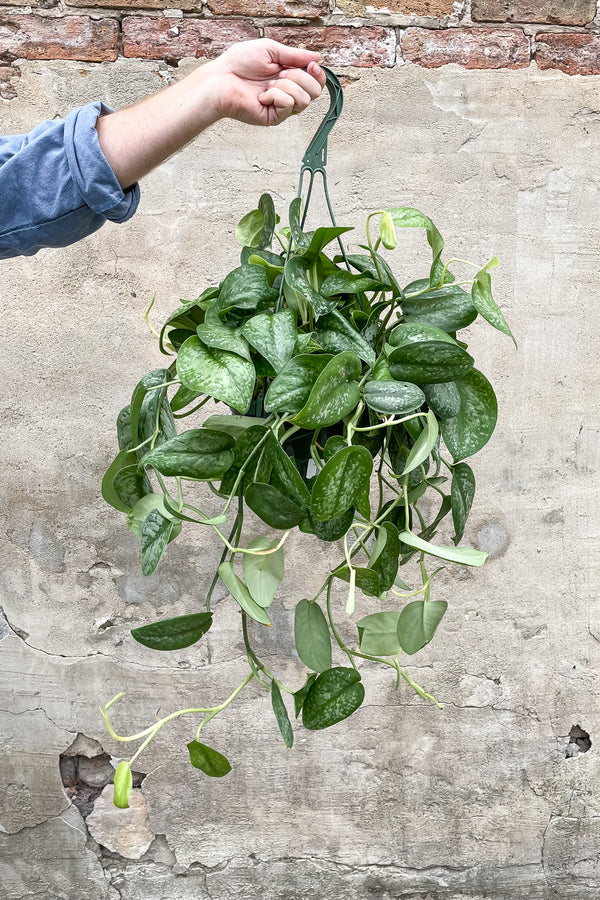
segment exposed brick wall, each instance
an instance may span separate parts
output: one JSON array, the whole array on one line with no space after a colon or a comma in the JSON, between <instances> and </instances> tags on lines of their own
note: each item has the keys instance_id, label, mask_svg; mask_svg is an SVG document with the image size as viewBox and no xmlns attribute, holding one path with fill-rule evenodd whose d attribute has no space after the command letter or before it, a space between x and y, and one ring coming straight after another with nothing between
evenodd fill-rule
<instances>
[{"instance_id":1,"label":"exposed brick wall","mask_svg":"<svg viewBox=\"0 0 600 900\"><path fill-rule=\"evenodd\" d=\"M432 68L454 63L468 69L514 69L536 65L542 69L559 69L570 75L600 74L600 18L597 0L336 0L218 0L65 0L30 0L28 7L20 0L0 0L0 72L17 59L68 59L109 62L120 56L164 60L174 64L185 56L213 58L233 42L263 36L320 50L323 62L335 68L350 66L387 68L406 63ZM9 75L0 73L0 98L10 99Z\"/></svg>"}]
</instances>

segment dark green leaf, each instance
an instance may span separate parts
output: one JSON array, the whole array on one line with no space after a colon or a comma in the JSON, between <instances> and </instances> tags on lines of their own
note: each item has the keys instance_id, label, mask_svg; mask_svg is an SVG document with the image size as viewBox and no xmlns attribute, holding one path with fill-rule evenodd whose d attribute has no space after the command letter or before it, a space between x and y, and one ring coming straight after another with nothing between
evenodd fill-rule
<instances>
[{"instance_id":1,"label":"dark green leaf","mask_svg":"<svg viewBox=\"0 0 600 900\"><path fill-rule=\"evenodd\" d=\"M271 699L273 711L282 737L284 741L286 748L291 748L293 744L293 731L285 705L282 698L280 690L276 682L272 679L271 686Z\"/></svg>"},{"instance_id":2,"label":"dark green leaf","mask_svg":"<svg viewBox=\"0 0 600 900\"><path fill-rule=\"evenodd\" d=\"M473 358L464 350L456 344L443 341L424 341L422 342L409 342L393 350L389 357L392 376L399 381L407 381L418 384L437 383L452 381L467 374L472 367L474 362Z\"/></svg>"},{"instance_id":3,"label":"dark green leaf","mask_svg":"<svg viewBox=\"0 0 600 900\"><path fill-rule=\"evenodd\" d=\"M140 466L151 466L165 476L176 476L200 480L213 480L221 477L232 464L234 440L229 434L208 429L192 429L148 452L141 460Z\"/></svg>"},{"instance_id":4,"label":"dark green leaf","mask_svg":"<svg viewBox=\"0 0 600 900\"><path fill-rule=\"evenodd\" d=\"M233 597L244 611L253 619L261 624L270 626L271 622L265 610L254 601L249 592L247 587L235 573L231 561L225 561L220 564L218 568L218 572L221 579Z\"/></svg>"},{"instance_id":5,"label":"dark green leaf","mask_svg":"<svg viewBox=\"0 0 600 900\"><path fill-rule=\"evenodd\" d=\"M385 533L386 539L379 553L376 558L372 558L368 566L378 573L380 593L383 593L391 588L397 575L398 569L398 560L400 553L400 545L398 529L390 522L383 522L380 528L380 538Z\"/></svg>"},{"instance_id":6,"label":"dark green leaf","mask_svg":"<svg viewBox=\"0 0 600 900\"><path fill-rule=\"evenodd\" d=\"M302 709L302 720L305 727L311 730L319 730L333 725L349 716L357 710L363 702L365 694L360 675L354 668L335 667L321 673L310 687Z\"/></svg>"},{"instance_id":7,"label":"dark green leaf","mask_svg":"<svg viewBox=\"0 0 600 900\"><path fill-rule=\"evenodd\" d=\"M447 608L447 601L429 601L417 600L408 604L401 612L398 619L397 634L398 640L404 652L410 655L414 654L431 640Z\"/></svg>"},{"instance_id":8,"label":"dark green leaf","mask_svg":"<svg viewBox=\"0 0 600 900\"><path fill-rule=\"evenodd\" d=\"M446 284L434 290L421 292L428 282L420 281L407 286L405 299L403 300L402 307L406 322L424 322L437 327L446 332L455 332L470 325L477 318L477 311L473 305L470 294L457 285L451 284ZM411 293L420 294L412 297Z\"/></svg>"},{"instance_id":9,"label":"dark green leaf","mask_svg":"<svg viewBox=\"0 0 600 900\"><path fill-rule=\"evenodd\" d=\"M312 263L317 259L325 246L343 234L348 232L354 229L351 227L328 226L317 228L315 232L310 235L310 242L307 249L303 250L303 257Z\"/></svg>"},{"instance_id":10,"label":"dark green leaf","mask_svg":"<svg viewBox=\"0 0 600 900\"><path fill-rule=\"evenodd\" d=\"M162 515L159 510L153 509L148 515L142 524L141 533L142 565L142 571L145 576L153 574L169 542L173 528L173 520Z\"/></svg>"},{"instance_id":11,"label":"dark green leaf","mask_svg":"<svg viewBox=\"0 0 600 900\"><path fill-rule=\"evenodd\" d=\"M149 625L143 626L132 630L131 634L138 643L155 650L164 651L178 650L193 645L208 631L212 624L212 613L207 612L176 617L158 621Z\"/></svg>"},{"instance_id":12,"label":"dark green leaf","mask_svg":"<svg viewBox=\"0 0 600 900\"><path fill-rule=\"evenodd\" d=\"M310 673L307 677L307 679L303 687L294 693L295 717L298 718L304 704L308 691L310 687L317 677L317 673Z\"/></svg>"},{"instance_id":13,"label":"dark green leaf","mask_svg":"<svg viewBox=\"0 0 600 900\"><path fill-rule=\"evenodd\" d=\"M229 405L242 414L248 410L253 394L255 382L255 372L253 364L237 355L226 351L208 347L202 343L197 336L193 336L184 343L179 352L177 359L177 373L181 381L188 389L206 394Z\"/></svg>"},{"instance_id":14,"label":"dark green leaf","mask_svg":"<svg viewBox=\"0 0 600 900\"><path fill-rule=\"evenodd\" d=\"M171 408L173 412L178 412L203 395L195 391L191 391L182 385L180 385L170 402Z\"/></svg>"},{"instance_id":15,"label":"dark green leaf","mask_svg":"<svg viewBox=\"0 0 600 900\"><path fill-rule=\"evenodd\" d=\"M357 294L366 291L374 291L385 289L386 285L380 281L361 274L356 274L340 269L326 278L321 284L320 291L323 296L328 298L340 294Z\"/></svg>"},{"instance_id":16,"label":"dark green leaf","mask_svg":"<svg viewBox=\"0 0 600 900\"><path fill-rule=\"evenodd\" d=\"M357 625L359 634L360 648L363 653L376 656L394 656L400 651L400 644L397 633L400 612L390 610L369 615L358 621Z\"/></svg>"},{"instance_id":17,"label":"dark green leaf","mask_svg":"<svg viewBox=\"0 0 600 900\"><path fill-rule=\"evenodd\" d=\"M299 256L289 258L285 264L284 274L285 282L306 301L311 305L317 316L325 314L331 311L335 307L335 302L328 300L319 293L315 289L310 283L307 276L307 271L310 267L310 263L306 258Z\"/></svg>"},{"instance_id":18,"label":"dark green leaf","mask_svg":"<svg viewBox=\"0 0 600 900\"><path fill-rule=\"evenodd\" d=\"M250 350L247 342L240 329L227 324L218 319L217 321L205 322L197 326L196 332L203 345L216 349L227 351L243 358L249 361L251 360Z\"/></svg>"},{"instance_id":19,"label":"dark green leaf","mask_svg":"<svg viewBox=\"0 0 600 900\"><path fill-rule=\"evenodd\" d=\"M300 523L306 516L306 511L276 488L269 484L253 482L245 490L244 498L250 509L270 527L283 530L292 528Z\"/></svg>"},{"instance_id":20,"label":"dark green leaf","mask_svg":"<svg viewBox=\"0 0 600 900\"><path fill-rule=\"evenodd\" d=\"M269 447L270 461L272 465L270 484L305 510L309 508L311 500L311 495L294 462L277 442L271 441Z\"/></svg>"},{"instance_id":21,"label":"dark green leaf","mask_svg":"<svg viewBox=\"0 0 600 900\"><path fill-rule=\"evenodd\" d=\"M453 524L455 530L454 543L458 544L462 538L475 493L475 476L467 463L459 463L453 467L451 491L451 504Z\"/></svg>"},{"instance_id":22,"label":"dark green leaf","mask_svg":"<svg viewBox=\"0 0 600 900\"><path fill-rule=\"evenodd\" d=\"M322 521L338 518L359 498L366 487L368 488L373 467L373 460L368 450L361 446L351 445L341 450L330 459L319 473L313 487L311 505L311 512L314 517Z\"/></svg>"},{"instance_id":23,"label":"dark green leaf","mask_svg":"<svg viewBox=\"0 0 600 900\"><path fill-rule=\"evenodd\" d=\"M184 328L194 332L198 324L204 320L203 299L208 300L215 298L218 294L218 288L210 288L204 292L201 298L184 303L170 315L162 327L159 339L159 347L162 353L168 354L164 346L164 339L167 328Z\"/></svg>"},{"instance_id":24,"label":"dark green leaf","mask_svg":"<svg viewBox=\"0 0 600 900\"><path fill-rule=\"evenodd\" d=\"M116 509L123 512L129 513L138 501L144 496L152 492L152 487L145 473L139 473L136 454L126 450L121 450L109 467L103 479L101 489L104 500Z\"/></svg>"},{"instance_id":25,"label":"dark green leaf","mask_svg":"<svg viewBox=\"0 0 600 900\"><path fill-rule=\"evenodd\" d=\"M374 569L363 567L353 567L355 572L355 584L363 593L369 596L378 597L381 595L382 591L380 583L379 575ZM350 569L346 566L342 566L331 573L336 577L350 584Z\"/></svg>"},{"instance_id":26,"label":"dark green leaf","mask_svg":"<svg viewBox=\"0 0 600 900\"><path fill-rule=\"evenodd\" d=\"M231 770L231 765L225 756L212 748L195 740L187 744L187 746L192 766L202 771L207 775L211 777L222 777L228 774Z\"/></svg>"},{"instance_id":27,"label":"dark green leaf","mask_svg":"<svg viewBox=\"0 0 600 900\"><path fill-rule=\"evenodd\" d=\"M370 366L374 365L376 357L372 347L341 313L334 309L330 314L323 316L318 320L317 329L317 340L326 352L338 353L348 350L353 351Z\"/></svg>"},{"instance_id":28,"label":"dark green leaf","mask_svg":"<svg viewBox=\"0 0 600 900\"><path fill-rule=\"evenodd\" d=\"M321 672L331 667L332 654L330 633L326 618L319 605L315 602L310 603L307 599L303 599L296 605L294 630L296 650L301 660L308 668L317 672Z\"/></svg>"},{"instance_id":29,"label":"dark green leaf","mask_svg":"<svg viewBox=\"0 0 600 900\"><path fill-rule=\"evenodd\" d=\"M344 536L352 524L354 517L354 507L351 506L342 516L333 519L322 521L315 518L309 514L309 519L313 533L320 539L324 541L331 542L337 541Z\"/></svg>"},{"instance_id":30,"label":"dark green leaf","mask_svg":"<svg viewBox=\"0 0 600 900\"><path fill-rule=\"evenodd\" d=\"M222 314L232 309L239 309L250 310L257 309L260 305L276 301L278 294L277 290L269 285L264 267L247 264L241 266L230 272L221 284L217 304L218 311Z\"/></svg>"},{"instance_id":31,"label":"dark green leaf","mask_svg":"<svg viewBox=\"0 0 600 900\"><path fill-rule=\"evenodd\" d=\"M364 387L364 397L368 406L375 411L387 415L404 415L419 409L425 401L425 393L416 385L409 382L377 380L373 379L367 382Z\"/></svg>"},{"instance_id":32,"label":"dark green leaf","mask_svg":"<svg viewBox=\"0 0 600 900\"><path fill-rule=\"evenodd\" d=\"M331 359L318 377L304 407L292 419L293 423L309 429L327 426L336 423L355 408L359 400L360 392L355 379L360 376L362 366L359 357L351 351L345 351Z\"/></svg>"},{"instance_id":33,"label":"dark green leaf","mask_svg":"<svg viewBox=\"0 0 600 900\"><path fill-rule=\"evenodd\" d=\"M425 322L412 322L401 324L395 327L389 336L388 341L392 347L398 347L406 344L415 342L420 343L427 341L441 341L456 345L457 342L449 335L441 329Z\"/></svg>"},{"instance_id":34,"label":"dark green leaf","mask_svg":"<svg viewBox=\"0 0 600 900\"><path fill-rule=\"evenodd\" d=\"M284 309L274 313L266 312L258 314L246 322L242 329L242 333L247 340L271 365L278 374L292 356L297 339L296 316L295 311L288 309Z\"/></svg>"},{"instance_id":35,"label":"dark green leaf","mask_svg":"<svg viewBox=\"0 0 600 900\"><path fill-rule=\"evenodd\" d=\"M287 363L268 388L265 398L265 411L270 412L287 412L291 414L298 413L306 405L312 389L318 377L332 358L330 354L306 354L294 357Z\"/></svg>"},{"instance_id":36,"label":"dark green leaf","mask_svg":"<svg viewBox=\"0 0 600 900\"><path fill-rule=\"evenodd\" d=\"M459 414L461 401L459 392L455 382L451 381L450 382L424 385L423 390L428 406L435 414L439 419L451 418Z\"/></svg>"},{"instance_id":37,"label":"dark green leaf","mask_svg":"<svg viewBox=\"0 0 600 900\"><path fill-rule=\"evenodd\" d=\"M497 400L492 386L482 373L473 368L467 375L456 382L461 401L460 411L457 416L442 421L441 428L444 441L455 461L467 458L479 451L487 442L493 433L497 419Z\"/></svg>"}]
</instances>

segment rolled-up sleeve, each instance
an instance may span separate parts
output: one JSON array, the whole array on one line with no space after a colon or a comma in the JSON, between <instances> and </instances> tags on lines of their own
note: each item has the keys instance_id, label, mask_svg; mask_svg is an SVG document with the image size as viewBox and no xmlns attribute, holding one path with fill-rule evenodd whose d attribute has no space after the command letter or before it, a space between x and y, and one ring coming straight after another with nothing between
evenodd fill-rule
<instances>
[{"instance_id":1,"label":"rolled-up sleeve","mask_svg":"<svg viewBox=\"0 0 600 900\"><path fill-rule=\"evenodd\" d=\"M123 192L101 149L95 125L99 115L108 114L111 110L98 101L72 111L64 120L43 122L27 135L0 137L0 259L20 255L31 255L44 247L61 247L75 242L97 230L107 220L124 223L133 215L139 202L139 188L137 184Z\"/></svg>"}]
</instances>

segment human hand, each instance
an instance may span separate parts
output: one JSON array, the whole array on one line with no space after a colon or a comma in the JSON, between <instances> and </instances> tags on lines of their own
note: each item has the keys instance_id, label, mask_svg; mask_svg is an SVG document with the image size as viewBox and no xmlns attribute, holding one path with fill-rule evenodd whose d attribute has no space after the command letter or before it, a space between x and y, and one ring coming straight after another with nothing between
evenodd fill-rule
<instances>
[{"instance_id":1,"label":"human hand","mask_svg":"<svg viewBox=\"0 0 600 900\"><path fill-rule=\"evenodd\" d=\"M205 67L204 75L210 66L211 82L216 93L215 100L219 117L228 117L250 124L267 126L279 124L293 114L303 111L311 102L319 96L325 83L325 74L318 64L318 52L289 47L268 39L260 39L234 45Z\"/></svg>"}]
</instances>

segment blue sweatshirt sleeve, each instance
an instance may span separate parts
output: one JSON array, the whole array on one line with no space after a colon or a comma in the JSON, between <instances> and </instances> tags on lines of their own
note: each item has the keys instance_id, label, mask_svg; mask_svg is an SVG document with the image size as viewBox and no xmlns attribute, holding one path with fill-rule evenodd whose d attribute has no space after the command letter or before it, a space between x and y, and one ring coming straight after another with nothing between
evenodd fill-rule
<instances>
[{"instance_id":1,"label":"blue sweatshirt sleeve","mask_svg":"<svg viewBox=\"0 0 600 900\"><path fill-rule=\"evenodd\" d=\"M21 255L32 255L44 247L61 247L75 242L97 230L105 221L124 222L134 214L139 202L139 188L137 184L123 192L100 147L95 126L98 116L112 112L99 101L74 110L63 120L43 122L27 135L0 137L0 259Z\"/></svg>"}]
</instances>

